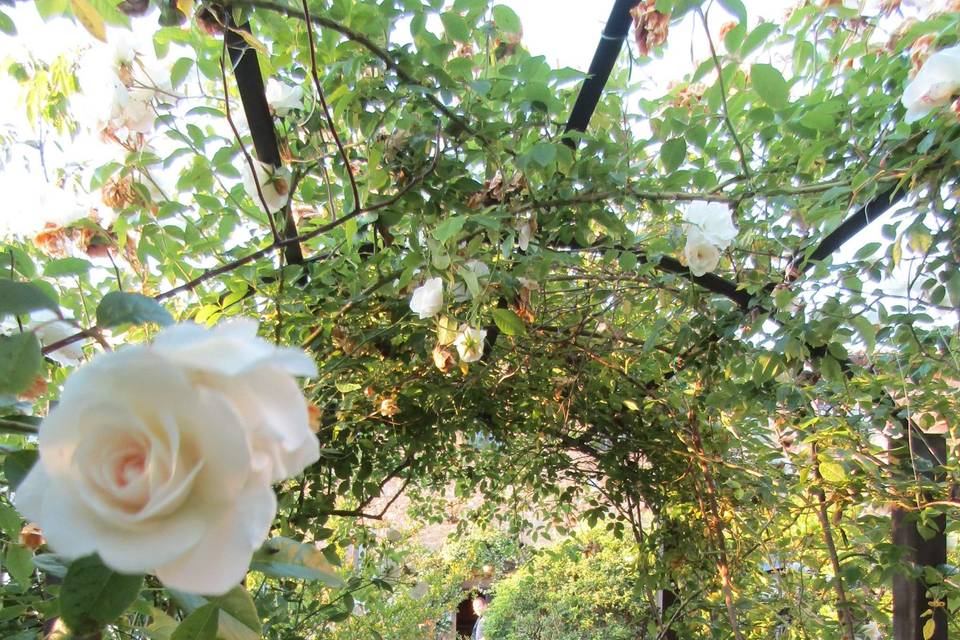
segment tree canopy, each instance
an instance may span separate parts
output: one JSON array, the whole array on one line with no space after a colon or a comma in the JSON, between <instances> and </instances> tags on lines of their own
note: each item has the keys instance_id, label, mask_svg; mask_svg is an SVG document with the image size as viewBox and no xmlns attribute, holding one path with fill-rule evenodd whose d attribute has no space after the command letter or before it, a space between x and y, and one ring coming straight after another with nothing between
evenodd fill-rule
<instances>
[{"instance_id":1,"label":"tree canopy","mask_svg":"<svg viewBox=\"0 0 960 640\"><path fill-rule=\"evenodd\" d=\"M85 45L47 61L26 54L3 61L32 130L3 130L3 173L29 191L4 212L0 290L0 421L3 636L24 639L65 629L112 638L331 638L345 631L363 592L412 625L391 592L398 579L390 570L343 562L346 547L370 540L386 487L405 492L417 521L443 520L454 502L472 502L462 528L490 526L530 539L563 537L587 527L628 544L629 585L598 585L582 605L610 592L612 611L631 610L622 634L571 637L890 638L893 575L923 580L925 637L960 631L957 532L960 239L955 222L960 154L959 11L898 2L799 1L780 22L759 21L740 0L641 0L632 10L631 38L584 133L563 128L586 74L529 54L512 4L469 0L162 0L37 0L34 7L0 8L0 29L12 40L25 13L37 11L51 31L65 15L89 32ZM221 596L194 595L86 558L58 556L15 510L16 488L37 460L37 433L71 378L109 351L149 342L175 321L224 326L239 317L256 319L262 340L307 352L317 371L303 381L320 460L275 481L277 514L243 584ZM710 52L670 86L652 91L634 81L637 66L654 64L685 29ZM948 562L917 567L891 539L891 508L924 538L950 540ZM522 570L504 592L528 598ZM264 375L250 393L270 394L277 379ZM547 572L589 571L572 560Z\"/></svg>"}]
</instances>

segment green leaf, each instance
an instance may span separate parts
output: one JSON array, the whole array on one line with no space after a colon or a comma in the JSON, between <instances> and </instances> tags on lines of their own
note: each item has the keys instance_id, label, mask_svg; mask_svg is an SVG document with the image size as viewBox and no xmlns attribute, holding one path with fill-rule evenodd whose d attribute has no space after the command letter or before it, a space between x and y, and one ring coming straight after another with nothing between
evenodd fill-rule
<instances>
[{"instance_id":1,"label":"green leaf","mask_svg":"<svg viewBox=\"0 0 960 640\"><path fill-rule=\"evenodd\" d=\"M842 465L837 462L829 460L823 460L819 464L820 473L824 480L832 484L838 484L844 482L846 479L846 474Z\"/></svg>"},{"instance_id":2,"label":"green leaf","mask_svg":"<svg viewBox=\"0 0 960 640\"><path fill-rule=\"evenodd\" d=\"M301 543L284 537L277 537L268 541L254 555L251 565L252 569L273 577L290 578L309 580L317 580L333 588L341 588L345 583L321 551L311 544Z\"/></svg>"},{"instance_id":3,"label":"green leaf","mask_svg":"<svg viewBox=\"0 0 960 640\"><path fill-rule=\"evenodd\" d=\"M226 594L212 600L220 609L218 637L222 640L259 640L262 628L261 621L251 594L244 588L238 585Z\"/></svg>"},{"instance_id":4,"label":"green leaf","mask_svg":"<svg viewBox=\"0 0 960 640\"><path fill-rule=\"evenodd\" d=\"M682 138L672 138L663 144L660 151L661 160L666 173L671 173L680 167L683 163L685 159L687 148L686 141Z\"/></svg>"},{"instance_id":5,"label":"green leaf","mask_svg":"<svg viewBox=\"0 0 960 640\"><path fill-rule=\"evenodd\" d=\"M520 34L522 29L520 18L511 8L505 5L495 5L492 10L492 14L496 25L502 32L513 34Z\"/></svg>"},{"instance_id":6,"label":"green leaf","mask_svg":"<svg viewBox=\"0 0 960 640\"><path fill-rule=\"evenodd\" d=\"M0 336L0 394L15 395L30 387L40 373L43 362L40 341L31 331L7 336Z\"/></svg>"},{"instance_id":7,"label":"green leaf","mask_svg":"<svg viewBox=\"0 0 960 640\"><path fill-rule=\"evenodd\" d=\"M719 4L730 13L736 17L741 23L745 23L747 20L747 10L741 0L718 0Z\"/></svg>"},{"instance_id":8,"label":"green leaf","mask_svg":"<svg viewBox=\"0 0 960 640\"><path fill-rule=\"evenodd\" d=\"M361 389L362 385L355 383L345 383L337 382L335 385L339 392L345 394L353 392Z\"/></svg>"},{"instance_id":9,"label":"green leaf","mask_svg":"<svg viewBox=\"0 0 960 640\"><path fill-rule=\"evenodd\" d=\"M453 11L441 13L441 21L447 34L454 40L460 42L469 42L471 39L471 33L466 21L460 15Z\"/></svg>"},{"instance_id":10,"label":"green leaf","mask_svg":"<svg viewBox=\"0 0 960 640\"><path fill-rule=\"evenodd\" d=\"M219 623L219 608L216 603L211 602L196 610L183 620L171 636L171 640L216 640Z\"/></svg>"},{"instance_id":11,"label":"green leaf","mask_svg":"<svg viewBox=\"0 0 960 640\"><path fill-rule=\"evenodd\" d=\"M12 19L4 12L0 12L0 31L9 36L15 36L17 33L16 27Z\"/></svg>"},{"instance_id":12,"label":"green leaf","mask_svg":"<svg viewBox=\"0 0 960 640\"><path fill-rule=\"evenodd\" d=\"M103 328L115 327L126 323L139 324L153 322L162 325L172 324L173 319L169 312L155 300L140 294L115 291L105 295L97 308L96 313L98 325Z\"/></svg>"},{"instance_id":13,"label":"green leaf","mask_svg":"<svg viewBox=\"0 0 960 640\"><path fill-rule=\"evenodd\" d=\"M778 27L776 23L770 22L764 22L760 24L749 33L741 46L740 55L745 56L753 51L765 42L770 35L777 31Z\"/></svg>"},{"instance_id":14,"label":"green leaf","mask_svg":"<svg viewBox=\"0 0 960 640\"><path fill-rule=\"evenodd\" d=\"M532 160L540 166L545 168L549 166L556 160L557 154L556 146L552 143L546 142L540 142L533 146L529 152Z\"/></svg>"},{"instance_id":15,"label":"green leaf","mask_svg":"<svg viewBox=\"0 0 960 640\"><path fill-rule=\"evenodd\" d=\"M87 260L71 257L52 260L45 265L44 270L44 275L51 277L76 276L87 273L94 265Z\"/></svg>"},{"instance_id":16,"label":"green leaf","mask_svg":"<svg viewBox=\"0 0 960 640\"><path fill-rule=\"evenodd\" d=\"M775 109L785 109L789 104L789 87L782 75L776 68L769 64L759 63L751 66L751 82L758 95L768 104Z\"/></svg>"},{"instance_id":17,"label":"green leaf","mask_svg":"<svg viewBox=\"0 0 960 640\"><path fill-rule=\"evenodd\" d=\"M0 503L0 531L6 534L8 538L14 540L18 538L22 526L20 516L14 508L4 503Z\"/></svg>"},{"instance_id":18,"label":"green leaf","mask_svg":"<svg viewBox=\"0 0 960 640\"><path fill-rule=\"evenodd\" d=\"M3 469L5 478L9 487L14 490L17 488L38 460L39 455L37 450L33 449L27 449L11 452L5 456Z\"/></svg>"},{"instance_id":19,"label":"green leaf","mask_svg":"<svg viewBox=\"0 0 960 640\"><path fill-rule=\"evenodd\" d=\"M493 318L497 326L505 334L511 336L516 336L525 335L527 329L522 321L513 310L496 308L492 311Z\"/></svg>"},{"instance_id":20,"label":"green leaf","mask_svg":"<svg viewBox=\"0 0 960 640\"><path fill-rule=\"evenodd\" d=\"M118 618L137 599L143 584L143 576L119 574L104 565L98 556L91 555L79 559L71 563L61 589L60 596L62 617L71 630L79 633L96 631Z\"/></svg>"},{"instance_id":21,"label":"green leaf","mask_svg":"<svg viewBox=\"0 0 960 640\"><path fill-rule=\"evenodd\" d=\"M34 570L33 561L33 553L27 548L18 544L9 544L4 559L4 567L7 571L20 586L27 589L31 584L31 578Z\"/></svg>"},{"instance_id":22,"label":"green leaf","mask_svg":"<svg viewBox=\"0 0 960 640\"><path fill-rule=\"evenodd\" d=\"M435 229L433 235L437 241L444 243L458 234L463 227L467 220L466 216L461 215L448 218L439 223Z\"/></svg>"},{"instance_id":23,"label":"green leaf","mask_svg":"<svg viewBox=\"0 0 960 640\"><path fill-rule=\"evenodd\" d=\"M37 286L30 283L18 282L8 279L0 279L0 317L8 315L23 315L37 310L46 309L58 312L58 305Z\"/></svg>"},{"instance_id":24,"label":"green leaf","mask_svg":"<svg viewBox=\"0 0 960 640\"><path fill-rule=\"evenodd\" d=\"M192 59L184 57L180 58L172 65L170 73L170 80L171 86L176 90L183 82L192 68L194 63ZM214 164L217 164L215 159Z\"/></svg>"}]
</instances>

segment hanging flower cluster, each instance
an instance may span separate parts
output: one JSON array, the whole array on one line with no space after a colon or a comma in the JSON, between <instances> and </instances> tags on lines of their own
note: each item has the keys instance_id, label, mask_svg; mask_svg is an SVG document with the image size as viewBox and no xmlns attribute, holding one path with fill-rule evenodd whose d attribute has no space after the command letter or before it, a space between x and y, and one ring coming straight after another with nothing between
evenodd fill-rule
<instances>
[{"instance_id":1,"label":"hanging flower cluster","mask_svg":"<svg viewBox=\"0 0 960 640\"><path fill-rule=\"evenodd\" d=\"M107 566L124 573L154 572L166 586L193 593L222 594L238 584L245 575L253 553L267 537L277 509L272 484L300 473L319 458L319 444L309 425L308 405L294 377L316 375L314 362L302 351L277 347L256 336L256 322L238 321L209 330L193 324L176 325L161 332L150 346L133 346L99 356L67 379L59 404L39 428L39 460L15 493L17 509L41 527L52 549L71 558L98 553Z\"/></svg>"},{"instance_id":2,"label":"hanging flower cluster","mask_svg":"<svg viewBox=\"0 0 960 640\"><path fill-rule=\"evenodd\" d=\"M88 127L106 138L126 143L152 131L155 117L153 101L157 94L154 82L138 60L138 54L131 42L123 37L118 37L109 44L96 47L85 55L79 66L77 74L80 91L78 112L89 118Z\"/></svg>"},{"instance_id":3,"label":"hanging flower cluster","mask_svg":"<svg viewBox=\"0 0 960 640\"><path fill-rule=\"evenodd\" d=\"M739 232L733 222L729 208L724 204L695 201L688 206L683 215L687 237L684 253L688 267L693 275L700 276L715 270L719 263L721 252L727 248Z\"/></svg>"},{"instance_id":4,"label":"hanging flower cluster","mask_svg":"<svg viewBox=\"0 0 960 640\"><path fill-rule=\"evenodd\" d=\"M928 58L912 81L905 87L901 102L907 110L905 118L906 123L918 121L936 109L946 106L960 90L960 46L955 46L935 52Z\"/></svg>"},{"instance_id":5,"label":"hanging flower cluster","mask_svg":"<svg viewBox=\"0 0 960 640\"><path fill-rule=\"evenodd\" d=\"M455 346L463 363L477 362L482 356L486 330L463 323L454 335L448 318L442 317L439 323L440 338L432 353L435 366L443 372L450 371L453 361L452 355L445 347L451 344ZM414 290L409 303L410 309L422 319L435 317L443 309L443 280L435 276ZM481 277L489 275L489 267L478 261L471 261L467 266L467 270ZM462 287L463 296L461 300L466 300L466 287L458 283L454 290L455 298L458 287Z\"/></svg>"}]
</instances>

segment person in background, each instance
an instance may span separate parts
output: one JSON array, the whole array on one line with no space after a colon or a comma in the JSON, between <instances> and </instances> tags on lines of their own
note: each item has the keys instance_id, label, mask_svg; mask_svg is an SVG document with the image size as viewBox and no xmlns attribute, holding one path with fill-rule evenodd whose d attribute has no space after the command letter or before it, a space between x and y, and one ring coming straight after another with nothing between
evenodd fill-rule
<instances>
[{"instance_id":1,"label":"person in background","mask_svg":"<svg viewBox=\"0 0 960 640\"><path fill-rule=\"evenodd\" d=\"M473 610L477 617L477 620L472 631L471 640L484 640L483 628L484 614L488 604L486 596L485 597L482 593L473 599L472 604Z\"/></svg>"}]
</instances>

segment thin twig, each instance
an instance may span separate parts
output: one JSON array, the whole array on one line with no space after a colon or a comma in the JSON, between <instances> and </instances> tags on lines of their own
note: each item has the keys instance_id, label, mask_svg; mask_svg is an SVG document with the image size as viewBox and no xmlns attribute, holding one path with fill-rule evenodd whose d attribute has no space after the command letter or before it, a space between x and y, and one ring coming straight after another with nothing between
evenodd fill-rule
<instances>
[{"instance_id":1,"label":"thin twig","mask_svg":"<svg viewBox=\"0 0 960 640\"><path fill-rule=\"evenodd\" d=\"M325 98L321 83L318 76L313 28L307 0L301 0L304 13L308 39L311 67L310 71L317 93L318 98L322 108L332 136L343 161L350 183L354 201L353 206L354 210L359 209L361 205L359 191L351 163L334 123L331 112Z\"/></svg>"},{"instance_id":2,"label":"thin twig","mask_svg":"<svg viewBox=\"0 0 960 640\"><path fill-rule=\"evenodd\" d=\"M704 27L712 59L718 75L718 80L721 98L724 120L736 146L739 152L741 165L745 176L749 179L752 175L744 148L730 117L725 85L723 77L723 69L718 56L714 45L706 17L702 10L698 7L696 10L700 17Z\"/></svg>"}]
</instances>

